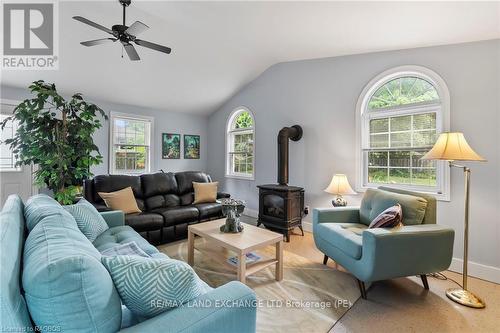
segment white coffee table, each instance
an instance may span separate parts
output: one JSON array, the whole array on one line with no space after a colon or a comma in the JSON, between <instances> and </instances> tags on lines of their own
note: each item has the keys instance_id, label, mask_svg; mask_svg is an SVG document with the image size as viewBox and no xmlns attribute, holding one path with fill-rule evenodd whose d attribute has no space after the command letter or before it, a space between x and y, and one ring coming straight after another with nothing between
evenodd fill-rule
<instances>
[{"instance_id":1,"label":"white coffee table","mask_svg":"<svg viewBox=\"0 0 500 333\"><path fill-rule=\"evenodd\" d=\"M240 233L223 233L218 229L225 223L225 219L221 219L188 226L188 261L189 265L194 266L195 235L204 238L207 242L212 244L220 250L213 250L215 247L197 247L196 249L211 256L216 256L224 262L227 260L227 250L231 251L236 253L238 260L238 266L236 267L237 279L245 284L246 277L259 271L271 265L275 265L275 279L280 282L283 278L283 235L248 224L244 224L244 230ZM262 259L254 263L246 265L246 254L257 249L275 244L276 252L275 258L267 259Z\"/></svg>"}]
</instances>

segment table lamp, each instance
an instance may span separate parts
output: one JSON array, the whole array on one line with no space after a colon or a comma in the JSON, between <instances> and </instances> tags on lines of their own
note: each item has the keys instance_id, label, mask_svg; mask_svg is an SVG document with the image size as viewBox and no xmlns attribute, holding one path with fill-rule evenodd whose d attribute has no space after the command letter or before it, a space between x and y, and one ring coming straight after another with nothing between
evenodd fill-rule
<instances>
[{"instance_id":1,"label":"table lamp","mask_svg":"<svg viewBox=\"0 0 500 333\"><path fill-rule=\"evenodd\" d=\"M336 195L336 199L332 200L332 205L336 207L343 206L347 206L347 201L343 197L343 195L351 195L356 193L351 187L345 174L334 174L328 187L324 191L328 193Z\"/></svg>"},{"instance_id":2,"label":"table lamp","mask_svg":"<svg viewBox=\"0 0 500 333\"><path fill-rule=\"evenodd\" d=\"M463 134L459 132L441 133L432 149L421 158L424 160L444 160L448 161L450 167L457 167L463 169L465 177L465 195L464 228L464 244L463 267L463 281L462 288L451 288L446 291L447 297L454 301L463 305L475 308L484 308L485 304L482 300L467 289L467 275L468 253L469 206L470 182L471 169L467 167L453 163L456 161L487 161L476 153L468 144Z\"/></svg>"}]
</instances>

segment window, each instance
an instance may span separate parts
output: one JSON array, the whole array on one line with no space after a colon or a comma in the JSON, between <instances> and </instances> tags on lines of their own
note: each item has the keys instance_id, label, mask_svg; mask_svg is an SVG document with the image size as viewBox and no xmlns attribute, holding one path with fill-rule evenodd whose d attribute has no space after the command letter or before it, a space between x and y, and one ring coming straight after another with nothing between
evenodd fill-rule
<instances>
[{"instance_id":1,"label":"window","mask_svg":"<svg viewBox=\"0 0 500 333\"><path fill-rule=\"evenodd\" d=\"M152 126L152 118L137 116L112 113L110 125L111 125L110 170L110 174L137 174L148 173L151 168L151 148Z\"/></svg>"},{"instance_id":2,"label":"window","mask_svg":"<svg viewBox=\"0 0 500 333\"><path fill-rule=\"evenodd\" d=\"M251 112L245 108L239 108L233 112L229 119L227 127L227 147L226 176L231 177L253 179L254 175L254 122L254 118Z\"/></svg>"},{"instance_id":3,"label":"window","mask_svg":"<svg viewBox=\"0 0 500 333\"><path fill-rule=\"evenodd\" d=\"M0 171L20 171L21 168L15 166L17 160L9 145L5 144L5 140L10 139L14 136L17 130L17 120L11 120L7 122L5 127L1 130L0 147ZM10 116L5 114L4 114L0 114L0 123Z\"/></svg>"},{"instance_id":4,"label":"window","mask_svg":"<svg viewBox=\"0 0 500 333\"><path fill-rule=\"evenodd\" d=\"M411 71L407 66L384 73L369 84L361 96L362 100L358 105L361 114L359 127L360 131L360 184L360 188L376 187L382 185L426 192L437 194L441 199L448 199L449 173L445 163L436 161L424 161L419 159L431 149L439 133L446 129L448 124L447 115L448 101L449 97L443 81L434 73L426 69L413 67Z\"/></svg>"}]
</instances>

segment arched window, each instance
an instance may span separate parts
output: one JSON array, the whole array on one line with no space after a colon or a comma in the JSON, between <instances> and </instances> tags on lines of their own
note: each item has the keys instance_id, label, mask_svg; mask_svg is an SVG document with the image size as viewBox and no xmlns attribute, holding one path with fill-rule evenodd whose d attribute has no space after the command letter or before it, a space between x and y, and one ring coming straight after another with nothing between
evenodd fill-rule
<instances>
[{"instance_id":1,"label":"arched window","mask_svg":"<svg viewBox=\"0 0 500 333\"><path fill-rule=\"evenodd\" d=\"M227 145L226 154L226 176L231 177L243 178L250 179L254 178L254 169L255 164L254 157L254 135L255 127L254 117L249 109L241 107L234 111L228 119L226 136L227 135L226 141Z\"/></svg>"},{"instance_id":2,"label":"arched window","mask_svg":"<svg viewBox=\"0 0 500 333\"><path fill-rule=\"evenodd\" d=\"M448 129L449 122L448 118L449 96L445 83L437 74L425 68L414 66L403 66L383 73L375 78L364 90L358 104L360 147L358 186L362 188L375 187L383 185L438 194L441 199L448 199L449 191L449 172L444 163L435 161L424 161L419 159L431 149L439 133Z\"/></svg>"}]
</instances>

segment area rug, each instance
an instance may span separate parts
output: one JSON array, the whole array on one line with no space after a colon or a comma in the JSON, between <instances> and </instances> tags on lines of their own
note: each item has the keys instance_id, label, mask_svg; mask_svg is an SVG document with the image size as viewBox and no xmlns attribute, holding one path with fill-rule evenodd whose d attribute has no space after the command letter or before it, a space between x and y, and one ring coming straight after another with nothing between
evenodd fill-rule
<instances>
[{"instance_id":1,"label":"area rug","mask_svg":"<svg viewBox=\"0 0 500 333\"><path fill-rule=\"evenodd\" d=\"M328 332L335 323L354 303L359 297L359 293L355 279L350 275L297 255L288 251L284 251L284 278L281 282L277 282L274 277L274 266L268 267L247 278L246 284L256 292L260 304L257 311L257 332L261 333L272 332ZM195 249L195 270L200 277L212 287L217 287L236 279L236 274L232 272L231 266L226 265ZM157 247L170 257L187 262L187 241L173 243ZM258 255L264 257L272 257L275 250L274 246L270 246L262 250L253 251ZM207 246L205 239L196 239L196 246Z\"/></svg>"}]
</instances>

